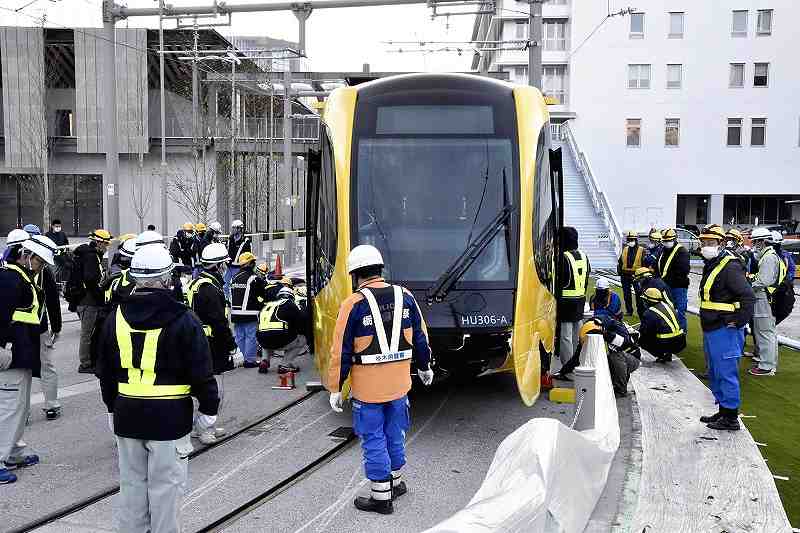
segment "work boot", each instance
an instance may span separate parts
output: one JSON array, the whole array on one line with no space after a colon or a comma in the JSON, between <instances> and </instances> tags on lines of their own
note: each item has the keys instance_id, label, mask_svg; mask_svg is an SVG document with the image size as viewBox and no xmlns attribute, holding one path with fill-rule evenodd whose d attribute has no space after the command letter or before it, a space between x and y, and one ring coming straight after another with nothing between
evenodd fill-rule
<instances>
[{"instance_id":1,"label":"work boot","mask_svg":"<svg viewBox=\"0 0 800 533\"><path fill-rule=\"evenodd\" d=\"M27 455L18 457L6 459L3 463L6 469L13 470L13 469L22 468L33 466L38 464L40 460L38 455Z\"/></svg>"},{"instance_id":2,"label":"work boot","mask_svg":"<svg viewBox=\"0 0 800 533\"><path fill-rule=\"evenodd\" d=\"M61 408L59 407L57 408L53 408L45 409L44 412L47 420L54 420L60 417L61 415Z\"/></svg>"},{"instance_id":3,"label":"work boot","mask_svg":"<svg viewBox=\"0 0 800 533\"><path fill-rule=\"evenodd\" d=\"M375 512L381 514L393 514L392 491L392 479L391 478L381 481L371 481L371 493L370 497L359 496L355 498L354 503L355 507L360 510L370 512Z\"/></svg>"},{"instance_id":4,"label":"work boot","mask_svg":"<svg viewBox=\"0 0 800 533\"><path fill-rule=\"evenodd\" d=\"M264 374L268 373L270 368L269 361L266 359L262 359L260 363L259 364L259 368L258 372Z\"/></svg>"},{"instance_id":5,"label":"work boot","mask_svg":"<svg viewBox=\"0 0 800 533\"><path fill-rule=\"evenodd\" d=\"M711 429L717 430L736 431L740 429L740 425L738 419L738 409L728 409L720 407L720 411L723 415L715 421L708 424L707 427Z\"/></svg>"},{"instance_id":6,"label":"work boot","mask_svg":"<svg viewBox=\"0 0 800 533\"><path fill-rule=\"evenodd\" d=\"M407 493L407 487L405 483L402 479L402 475L401 471L392 471L392 498L395 499Z\"/></svg>"},{"instance_id":7,"label":"work boot","mask_svg":"<svg viewBox=\"0 0 800 533\"><path fill-rule=\"evenodd\" d=\"M8 484L13 483L17 481L17 476L9 471L8 469L0 467L0 484Z\"/></svg>"},{"instance_id":8,"label":"work boot","mask_svg":"<svg viewBox=\"0 0 800 533\"><path fill-rule=\"evenodd\" d=\"M705 415L700 417L700 422L708 424L708 423L715 422L721 418L723 416L721 412L718 411L718 412L712 415Z\"/></svg>"}]
</instances>

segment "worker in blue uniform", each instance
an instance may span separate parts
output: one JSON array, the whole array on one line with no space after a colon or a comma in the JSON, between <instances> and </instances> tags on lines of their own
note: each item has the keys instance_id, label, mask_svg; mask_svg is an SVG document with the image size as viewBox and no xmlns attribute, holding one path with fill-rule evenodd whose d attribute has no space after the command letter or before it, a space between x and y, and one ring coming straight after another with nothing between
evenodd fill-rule
<instances>
[{"instance_id":1,"label":"worker in blue uniform","mask_svg":"<svg viewBox=\"0 0 800 533\"><path fill-rule=\"evenodd\" d=\"M610 284L608 279L600 277L597 281L595 287L595 293L591 298L589 303L594 317L602 318L604 315L621 321L623 317L622 304L621 300L617 294L610 290Z\"/></svg>"},{"instance_id":2,"label":"worker in blue uniform","mask_svg":"<svg viewBox=\"0 0 800 533\"><path fill-rule=\"evenodd\" d=\"M700 236L702 245L701 252L705 262L700 285L700 317L704 340L704 348L709 368L709 382L711 390L719 406L719 411L713 415L700 417L701 422L707 423L709 428L719 430L739 430L738 411L740 403L740 389L738 371L738 360L742 353L744 342L744 329L753 315L755 296L740 262L724 250L725 232L719 225L713 224L705 227Z\"/></svg>"},{"instance_id":3,"label":"worker in blue uniform","mask_svg":"<svg viewBox=\"0 0 800 533\"><path fill-rule=\"evenodd\" d=\"M649 242L647 246L647 251L643 260L642 265L650 268L654 271L656 271L658 267L658 262L663 250L662 237L663 239L662 233L654 228L649 231Z\"/></svg>"},{"instance_id":4,"label":"worker in blue uniform","mask_svg":"<svg viewBox=\"0 0 800 533\"><path fill-rule=\"evenodd\" d=\"M357 290L343 302L338 315L331 352L331 361L326 378L326 387L330 392L330 405L335 412L342 412L342 385L350 376L354 432L361 438L366 476L371 482L371 497L357 497L353 503L360 510L389 514L393 513L393 499L408 492L400 474L405 462L405 436L410 427L410 409L407 394L411 387L410 369L413 360L422 383L427 386L433 382L433 371L430 367L431 353L425 323L415 299L407 289L386 283L381 276L384 263L378 248L368 245L358 245L349 253L347 266Z\"/></svg>"}]
</instances>

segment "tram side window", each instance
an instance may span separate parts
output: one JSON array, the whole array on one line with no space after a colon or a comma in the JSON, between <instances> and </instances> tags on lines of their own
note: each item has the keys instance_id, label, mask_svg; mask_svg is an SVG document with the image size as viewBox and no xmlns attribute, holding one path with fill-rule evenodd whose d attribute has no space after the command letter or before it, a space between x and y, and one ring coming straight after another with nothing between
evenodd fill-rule
<instances>
[{"instance_id":1,"label":"tram side window","mask_svg":"<svg viewBox=\"0 0 800 533\"><path fill-rule=\"evenodd\" d=\"M535 262L539 280L553 292L554 249L557 215L553 203L553 196L549 156L549 124L545 124L540 133L538 138L536 158L536 171L534 179L534 187L533 240Z\"/></svg>"},{"instance_id":2,"label":"tram side window","mask_svg":"<svg viewBox=\"0 0 800 533\"><path fill-rule=\"evenodd\" d=\"M318 244L317 257L320 263L323 284L327 283L331 276L336 259L337 233L336 179L335 174L335 167L332 148L327 131L323 131L321 137L321 167L319 189L317 205L317 216L316 239Z\"/></svg>"}]
</instances>

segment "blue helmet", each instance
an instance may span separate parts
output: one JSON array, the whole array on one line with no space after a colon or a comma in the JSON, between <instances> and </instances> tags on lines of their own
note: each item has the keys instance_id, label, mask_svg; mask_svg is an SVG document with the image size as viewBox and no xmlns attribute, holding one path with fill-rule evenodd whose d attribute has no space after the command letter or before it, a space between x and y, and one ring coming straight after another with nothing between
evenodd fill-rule
<instances>
[{"instance_id":1,"label":"blue helmet","mask_svg":"<svg viewBox=\"0 0 800 533\"><path fill-rule=\"evenodd\" d=\"M39 227L37 225L33 224L26 224L23 228L23 230L27 232L30 235L41 235L41 231Z\"/></svg>"}]
</instances>

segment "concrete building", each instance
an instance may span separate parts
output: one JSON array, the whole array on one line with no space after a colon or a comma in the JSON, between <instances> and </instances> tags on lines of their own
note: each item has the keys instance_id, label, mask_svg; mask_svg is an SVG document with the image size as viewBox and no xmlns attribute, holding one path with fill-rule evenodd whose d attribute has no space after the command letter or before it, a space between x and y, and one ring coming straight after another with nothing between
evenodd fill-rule
<instances>
[{"instance_id":1,"label":"concrete building","mask_svg":"<svg viewBox=\"0 0 800 533\"><path fill-rule=\"evenodd\" d=\"M795 55L797 37L791 22L800 19L800 5L790 0L744 0L737 3L652 0L636 6L636 14L605 17L630 5L621 1L563 0L544 3L543 91L558 98L562 105L552 107L553 123L568 122L577 144L591 165L595 179L606 194L622 229L722 223L745 226L756 224L796 223L800 218L800 203L786 203L800 199L800 103L796 96L800 78ZM507 40L527 36L526 3L505 0L498 4L498 15L477 17L473 36L476 40L498 35ZM527 83L526 52L485 53L491 68L507 69L515 81Z\"/></svg>"}]
</instances>

